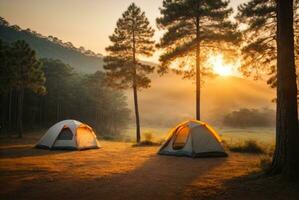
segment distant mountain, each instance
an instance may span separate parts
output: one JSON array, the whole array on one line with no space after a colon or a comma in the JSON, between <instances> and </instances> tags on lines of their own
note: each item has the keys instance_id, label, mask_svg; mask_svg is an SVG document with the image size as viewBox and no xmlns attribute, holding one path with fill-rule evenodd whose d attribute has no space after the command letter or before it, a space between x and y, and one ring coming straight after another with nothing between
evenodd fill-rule
<instances>
[{"instance_id":1,"label":"distant mountain","mask_svg":"<svg viewBox=\"0 0 299 200\"><path fill-rule=\"evenodd\" d=\"M37 53L38 57L43 58L47 58L58 59L71 66L78 72L83 73L93 73L98 70L103 70L103 56L99 54L96 54L90 50L86 50L82 47L78 48L74 47L71 42L63 42L57 38L52 36L47 37L29 29L24 30L16 25L10 26L9 23L2 18L0 18L0 39L6 42L13 42L17 40L25 40Z\"/></svg>"}]
</instances>

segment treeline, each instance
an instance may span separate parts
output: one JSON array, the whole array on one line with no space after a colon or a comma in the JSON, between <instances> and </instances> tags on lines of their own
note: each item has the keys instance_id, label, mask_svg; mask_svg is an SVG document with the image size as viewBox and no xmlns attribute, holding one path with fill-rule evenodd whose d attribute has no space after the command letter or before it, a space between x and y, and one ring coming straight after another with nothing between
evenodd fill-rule
<instances>
[{"instance_id":1,"label":"treeline","mask_svg":"<svg viewBox=\"0 0 299 200\"><path fill-rule=\"evenodd\" d=\"M58 59L62 61L67 64L71 65L76 72L87 74L94 73L99 70L103 70L103 59L102 55L93 53L88 50L86 50L82 47L78 48L74 47L70 42L64 42L57 38L52 36L44 36L40 34L35 31L28 29L22 29L16 25L11 25L4 19L0 17L0 39L7 43L12 43L18 40L23 40L30 45L31 48L34 49L38 58L47 58Z\"/></svg>"},{"instance_id":2,"label":"treeline","mask_svg":"<svg viewBox=\"0 0 299 200\"><path fill-rule=\"evenodd\" d=\"M125 96L121 93L111 89L105 86L105 74L99 71L93 74L83 75L76 73L71 66L65 64L59 60L43 59L37 59L35 53L25 41L17 41L11 44L7 44L0 41L0 53L1 67L0 76L1 84L0 88L1 108L1 132L13 134L18 133L18 137L22 137L23 130L30 130L34 129L47 128L56 122L66 119L77 119L93 126L97 133L106 135L119 133L119 130L125 127L130 117L130 112L127 106Z\"/></svg>"},{"instance_id":3,"label":"treeline","mask_svg":"<svg viewBox=\"0 0 299 200\"><path fill-rule=\"evenodd\" d=\"M274 126L275 124L275 112L274 110L265 108L266 109L255 109L241 108L241 109L234 111L233 111L225 116L223 120L223 125L231 127L245 128L248 127L261 127Z\"/></svg>"}]
</instances>

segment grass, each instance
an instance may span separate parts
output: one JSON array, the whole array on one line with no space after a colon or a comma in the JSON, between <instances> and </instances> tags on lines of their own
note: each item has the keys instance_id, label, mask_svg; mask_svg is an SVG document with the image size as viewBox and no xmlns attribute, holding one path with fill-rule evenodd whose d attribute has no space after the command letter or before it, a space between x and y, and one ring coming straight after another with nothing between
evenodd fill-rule
<instances>
[{"instance_id":1,"label":"grass","mask_svg":"<svg viewBox=\"0 0 299 200\"><path fill-rule=\"evenodd\" d=\"M234 152L243 153L260 154L267 154L268 152L268 150L266 146L259 143L255 140L248 140L239 143L231 144L224 142L224 143L230 151Z\"/></svg>"},{"instance_id":2,"label":"grass","mask_svg":"<svg viewBox=\"0 0 299 200\"><path fill-rule=\"evenodd\" d=\"M147 132L143 134L145 139L138 143L131 145L134 147L138 147L153 146L160 146L161 144L161 142L157 142L155 141L152 133L151 132Z\"/></svg>"},{"instance_id":3,"label":"grass","mask_svg":"<svg viewBox=\"0 0 299 200\"><path fill-rule=\"evenodd\" d=\"M247 139L249 140L243 140L242 142L234 143L230 142L229 144L225 139L223 142L224 145L228 150L232 152L243 153L259 155L259 161L257 164L257 171L253 171L252 176L253 177L258 177L262 176L267 172L268 172L270 168L272 163L272 159L275 147L275 145L271 143L263 143L256 141L258 140L251 139Z\"/></svg>"},{"instance_id":4,"label":"grass","mask_svg":"<svg viewBox=\"0 0 299 200\"><path fill-rule=\"evenodd\" d=\"M97 135L99 140L102 141L100 140L113 141L120 142L124 142L128 143L133 142L133 139L132 139L128 137L123 135L112 134L108 135L110 134L106 134L104 135Z\"/></svg>"},{"instance_id":5,"label":"grass","mask_svg":"<svg viewBox=\"0 0 299 200\"><path fill-rule=\"evenodd\" d=\"M45 151L27 148L33 142L26 137L22 140L0 141L3 144L14 146L18 144L27 145L24 149L16 149L8 148L5 150L1 150L0 169L1 178L0 182L8 186L1 189L0 199L9 199L14 196L17 199L32 199L42 197L46 199L62 199L66 195L65 191L70 191L69 199L79 199L83 197L91 198L97 196L105 196L105 199L112 199L116 197L115 194L122 193L122 199L132 199L136 198L136 193L143 194L144 199L176 199L180 197L183 199L211 199L213 195L220 194L219 198L224 199L229 199L226 188L230 186L224 184L237 176L246 175L256 168L256 164L258 161L258 156L237 155L233 155L227 158L230 162L220 159L207 159L203 160L183 159L165 159L165 157L155 156L157 149L152 147L146 148L141 147L131 148L131 144L125 144L121 142L114 142L100 141L103 148L99 150L95 150L78 152L57 152ZM253 191L252 199L259 199L259 192ZM235 180L231 186L232 190L240 184ZM247 188L245 188L240 195L247 197ZM181 169L190 169L183 173L177 173ZM45 191L50 191L48 196L44 197ZM99 185L106 186L98 188ZM253 189L249 184L249 189ZM54 182L56 187L52 186ZM146 139L143 134L143 139Z\"/></svg>"},{"instance_id":6,"label":"grass","mask_svg":"<svg viewBox=\"0 0 299 200\"><path fill-rule=\"evenodd\" d=\"M237 128L230 128L226 127L214 126L215 130L220 134L221 138L232 143L234 143L251 139L258 141L262 143L272 144L275 143L275 130L274 128L264 127L266 128L260 127L255 127L243 129ZM165 127L147 126L143 126L141 130L142 130L143 133L150 132L156 140L163 139L167 136L169 132L172 127L171 126ZM130 126L129 128L123 131L122 132L123 135L130 138L133 141L137 140L136 139L136 131L134 126ZM142 135L142 138L144 138L144 135Z\"/></svg>"}]
</instances>

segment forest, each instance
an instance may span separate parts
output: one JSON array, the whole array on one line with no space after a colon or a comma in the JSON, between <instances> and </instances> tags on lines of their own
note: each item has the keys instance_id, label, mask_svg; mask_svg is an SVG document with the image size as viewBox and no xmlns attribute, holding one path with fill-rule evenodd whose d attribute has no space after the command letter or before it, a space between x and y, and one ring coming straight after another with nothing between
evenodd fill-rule
<instances>
[{"instance_id":1,"label":"forest","mask_svg":"<svg viewBox=\"0 0 299 200\"><path fill-rule=\"evenodd\" d=\"M103 55L94 53L93 51L85 49L84 47L76 47L70 42L64 42L60 39L56 37L51 35L45 36L35 31L28 28L27 29L23 28L23 29L17 25L10 24L7 20L0 16L0 37L4 42L9 43L15 42L17 40L25 40L29 44L31 48L35 50L38 58L46 58L57 59L62 61L70 65L74 68L76 72L83 73L83 74L94 73L99 70L102 70L103 60Z\"/></svg>"},{"instance_id":2,"label":"forest","mask_svg":"<svg viewBox=\"0 0 299 200\"><path fill-rule=\"evenodd\" d=\"M6 70L1 72L1 132L12 136L17 133L19 137L22 137L23 132L47 128L50 125L63 119L79 118L93 125L99 134L116 135L121 130L126 127L130 119L130 112L127 106L126 98L123 93L114 90L107 87L105 83L105 74L99 71L88 75L84 75L74 72L73 68L59 60L47 59L38 59L34 50L33 51L25 41L18 41L8 44L1 41L1 58L5 60ZM16 60L16 56L21 60Z\"/></svg>"}]
</instances>

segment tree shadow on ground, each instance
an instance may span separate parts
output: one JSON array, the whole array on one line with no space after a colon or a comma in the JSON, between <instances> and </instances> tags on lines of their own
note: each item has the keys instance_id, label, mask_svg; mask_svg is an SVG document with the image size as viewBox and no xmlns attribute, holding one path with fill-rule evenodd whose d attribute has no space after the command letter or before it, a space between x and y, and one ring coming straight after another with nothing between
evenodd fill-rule
<instances>
[{"instance_id":1,"label":"tree shadow on ground","mask_svg":"<svg viewBox=\"0 0 299 200\"><path fill-rule=\"evenodd\" d=\"M213 200L221 200L225 199L230 200L250 200L254 199L263 200L270 200L268 199L277 200L299 200L299 183L288 182L280 176L273 176L271 177L267 176L262 172L255 172L244 176L238 177L228 180L223 183L223 187L215 193L206 199Z\"/></svg>"},{"instance_id":2,"label":"tree shadow on ground","mask_svg":"<svg viewBox=\"0 0 299 200\"><path fill-rule=\"evenodd\" d=\"M227 158L217 158L195 159L183 157L163 156L159 156L154 154L149 156L140 166L130 171L123 173L113 173L103 176L98 176L95 174L87 178L82 178L74 176L70 179L65 179L63 178L54 180L45 184L40 181L34 182L28 182L16 191L5 196L6 198L17 199L63 199L140 199L182 199L186 188L195 180L203 176L215 167L220 167L226 162ZM43 195L46 190L47 192L47 196Z\"/></svg>"},{"instance_id":3,"label":"tree shadow on ground","mask_svg":"<svg viewBox=\"0 0 299 200\"><path fill-rule=\"evenodd\" d=\"M11 146L0 147L0 159L14 158L33 157L41 156L54 155L56 154L69 153L74 151L64 150L55 150L55 151L44 149L39 149L34 147L36 146L32 145L9 145Z\"/></svg>"}]
</instances>

